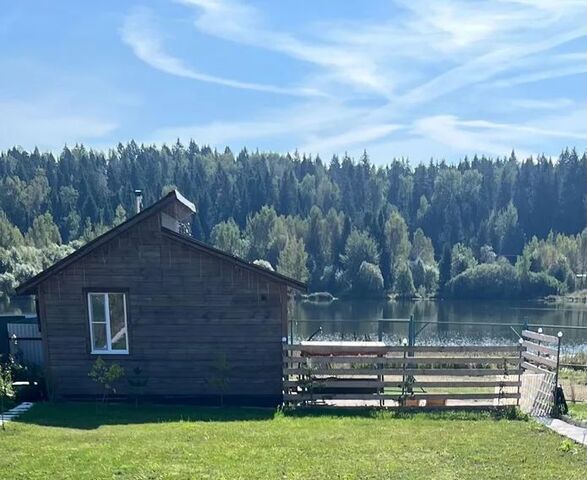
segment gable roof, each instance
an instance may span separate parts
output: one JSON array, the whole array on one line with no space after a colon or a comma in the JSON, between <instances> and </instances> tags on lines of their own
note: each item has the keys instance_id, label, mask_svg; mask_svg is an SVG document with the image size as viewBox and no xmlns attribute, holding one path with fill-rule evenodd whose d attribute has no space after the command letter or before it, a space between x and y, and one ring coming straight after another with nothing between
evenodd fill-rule
<instances>
[{"instance_id":1,"label":"gable roof","mask_svg":"<svg viewBox=\"0 0 587 480\"><path fill-rule=\"evenodd\" d=\"M101 235L20 285L16 289L17 295L30 295L36 293L35 289L42 282L89 254L93 251L147 218L171 206L180 209L186 214L193 214L196 210L194 204L181 195L177 190L173 190L156 202L124 222ZM251 263L185 235L178 234L162 226L162 234L174 239L182 241L188 245L237 264L242 267L265 276L276 282L285 284L298 290L307 290L307 286L303 283L296 280Z\"/></svg>"},{"instance_id":2,"label":"gable roof","mask_svg":"<svg viewBox=\"0 0 587 480\"><path fill-rule=\"evenodd\" d=\"M298 290L307 291L307 285L290 277L284 275L247 261L210 245L188 236L180 234L163 227L161 232L167 237L179 241L188 246L207 253L214 256L234 263L243 268L270 278L272 280L285 284Z\"/></svg>"}]
</instances>

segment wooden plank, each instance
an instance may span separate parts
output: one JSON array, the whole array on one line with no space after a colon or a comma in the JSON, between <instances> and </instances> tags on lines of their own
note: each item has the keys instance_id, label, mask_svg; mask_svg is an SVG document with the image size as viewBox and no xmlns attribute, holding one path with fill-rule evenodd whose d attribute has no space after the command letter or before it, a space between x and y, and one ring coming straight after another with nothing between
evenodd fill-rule
<instances>
[{"instance_id":1,"label":"wooden plank","mask_svg":"<svg viewBox=\"0 0 587 480\"><path fill-rule=\"evenodd\" d=\"M378 369L327 369L283 368L283 375L331 375L354 376L371 375L375 376L388 375L425 375L436 376L440 375L447 376L489 376L502 375L506 374L503 369L441 369ZM517 368L512 368L507 371L507 375L517 375L521 370Z\"/></svg>"},{"instance_id":2,"label":"wooden plank","mask_svg":"<svg viewBox=\"0 0 587 480\"><path fill-rule=\"evenodd\" d=\"M417 381L411 385L414 387L431 388L484 388L507 387L516 387L520 385L520 382L516 380L498 381L420 381L422 382Z\"/></svg>"},{"instance_id":3,"label":"wooden plank","mask_svg":"<svg viewBox=\"0 0 587 480\"><path fill-rule=\"evenodd\" d=\"M538 333L527 330L522 331L522 333L523 337L548 343L552 343L557 344L559 340L558 337Z\"/></svg>"},{"instance_id":4,"label":"wooden plank","mask_svg":"<svg viewBox=\"0 0 587 480\"><path fill-rule=\"evenodd\" d=\"M523 352L523 358L531 362L536 363L543 366L549 367L555 369L557 368L557 361L546 357L536 355L532 353L528 352Z\"/></svg>"},{"instance_id":5,"label":"wooden plank","mask_svg":"<svg viewBox=\"0 0 587 480\"><path fill-rule=\"evenodd\" d=\"M420 382L416 381L411 387L434 388L485 388L508 387L517 387L521 383L517 381L444 381L426 381ZM401 387L401 381L381 381L376 379L370 380L357 380L353 381L337 380L323 380L317 379L313 384L321 388L390 388ZM307 387L307 384L298 380L289 380L282 382L285 388Z\"/></svg>"},{"instance_id":6,"label":"wooden plank","mask_svg":"<svg viewBox=\"0 0 587 480\"><path fill-rule=\"evenodd\" d=\"M550 374L554 373L550 371L539 367L527 362L522 362L521 366L523 370L530 370L535 373L542 374Z\"/></svg>"},{"instance_id":7,"label":"wooden plank","mask_svg":"<svg viewBox=\"0 0 587 480\"><path fill-rule=\"evenodd\" d=\"M284 400L298 402L298 401L341 400L371 400L375 401L386 400L393 400L398 401L402 394L345 394L341 393L333 394L315 394L303 393L301 394L284 394ZM415 394L406 398L422 400L429 399L462 400L482 400L505 399L513 399L518 398L518 393L503 393L500 395L497 391L496 393L455 393L451 394L437 393Z\"/></svg>"},{"instance_id":8,"label":"wooden plank","mask_svg":"<svg viewBox=\"0 0 587 480\"><path fill-rule=\"evenodd\" d=\"M510 363L519 363L519 356L513 357L411 357L386 357L336 356L331 356L289 357L285 356L283 359L285 363L293 364L310 362L320 365L331 364L370 365L403 365L436 364L456 364L463 365L476 363L501 364L505 362Z\"/></svg>"},{"instance_id":9,"label":"wooden plank","mask_svg":"<svg viewBox=\"0 0 587 480\"><path fill-rule=\"evenodd\" d=\"M528 349L531 350L545 354L553 356L557 356L557 350L551 347L546 346L537 344L529 341L523 341L522 345Z\"/></svg>"},{"instance_id":10,"label":"wooden plank","mask_svg":"<svg viewBox=\"0 0 587 480\"><path fill-rule=\"evenodd\" d=\"M341 355L354 354L374 355L397 352L401 353L405 352L424 353L518 353L521 347L519 345L513 346L505 346L501 345L491 346L418 346L410 347L396 346L374 347L345 346L344 348L335 346L312 345L284 344L282 348L286 351L301 352L312 354L324 355L329 354L337 354Z\"/></svg>"}]
</instances>

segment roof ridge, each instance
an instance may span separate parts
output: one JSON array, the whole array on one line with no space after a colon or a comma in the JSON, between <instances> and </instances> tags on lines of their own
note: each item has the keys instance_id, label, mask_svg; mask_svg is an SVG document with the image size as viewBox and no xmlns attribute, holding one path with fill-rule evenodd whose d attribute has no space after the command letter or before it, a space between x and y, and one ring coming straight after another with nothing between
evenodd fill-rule
<instances>
[{"instance_id":1,"label":"roof ridge","mask_svg":"<svg viewBox=\"0 0 587 480\"><path fill-rule=\"evenodd\" d=\"M30 290L49 277L57 273L72 263L82 258L111 239L122 233L138 223L156 213L166 205L172 199L177 200L176 191L173 190L159 200L120 224L110 229L52 265L21 284L15 290L17 295L24 295L31 294Z\"/></svg>"},{"instance_id":2,"label":"roof ridge","mask_svg":"<svg viewBox=\"0 0 587 480\"><path fill-rule=\"evenodd\" d=\"M273 279L282 283L286 283L295 288L301 290L307 290L307 286L305 283L277 272L255 264L237 256L217 248L207 243L190 236L180 234L168 228L162 227L162 233L169 237L182 241L188 245L200 248L225 259L229 261L235 262L246 268L250 269L260 274L272 277Z\"/></svg>"}]
</instances>

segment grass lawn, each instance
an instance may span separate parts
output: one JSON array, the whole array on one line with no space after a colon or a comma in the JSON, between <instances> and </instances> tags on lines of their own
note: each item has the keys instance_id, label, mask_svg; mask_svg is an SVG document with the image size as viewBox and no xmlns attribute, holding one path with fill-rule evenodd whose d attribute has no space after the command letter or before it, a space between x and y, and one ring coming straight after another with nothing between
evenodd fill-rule
<instances>
[{"instance_id":1,"label":"grass lawn","mask_svg":"<svg viewBox=\"0 0 587 480\"><path fill-rule=\"evenodd\" d=\"M531 421L515 420L493 420L489 414L429 414L405 415L399 418L390 413L371 411L346 412L300 411L284 413L258 409L224 409L164 406L111 406L98 408L93 404L39 404L0 434L0 478L21 479L157 479L161 478L264 479L352 479L532 479L586 479L587 475L587 449L569 445L561 437Z\"/></svg>"},{"instance_id":2,"label":"grass lawn","mask_svg":"<svg viewBox=\"0 0 587 480\"><path fill-rule=\"evenodd\" d=\"M568 403L569 411L569 415L574 418L582 421L587 422L587 402L580 403Z\"/></svg>"}]
</instances>

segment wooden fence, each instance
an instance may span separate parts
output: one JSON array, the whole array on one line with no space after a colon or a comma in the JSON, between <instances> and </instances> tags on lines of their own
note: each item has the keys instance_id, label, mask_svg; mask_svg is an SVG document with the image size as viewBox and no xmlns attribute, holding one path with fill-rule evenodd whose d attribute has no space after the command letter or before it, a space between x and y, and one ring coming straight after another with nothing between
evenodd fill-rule
<instances>
[{"instance_id":1,"label":"wooden fence","mask_svg":"<svg viewBox=\"0 0 587 480\"><path fill-rule=\"evenodd\" d=\"M456 347L434 346L386 346L377 342L364 342L360 345L349 342L308 342L307 344L283 345L284 402L290 404L327 404L357 406L361 405L449 407L475 405L495 406L518 403L520 396L520 380L524 346L460 346Z\"/></svg>"},{"instance_id":2,"label":"wooden fence","mask_svg":"<svg viewBox=\"0 0 587 480\"><path fill-rule=\"evenodd\" d=\"M43 356L41 336L37 323L29 323L20 322L16 323L7 323L7 331L10 343L10 353L21 363L28 365L42 366L43 362Z\"/></svg>"},{"instance_id":3,"label":"wooden fence","mask_svg":"<svg viewBox=\"0 0 587 480\"><path fill-rule=\"evenodd\" d=\"M555 401L555 391L558 384L558 374L562 333L558 336L545 335L541 332L536 332L525 330L522 333L522 345L524 349L522 353L523 360L521 364L524 373L521 379L522 386L521 409L525 412L535 416L548 416L554 413Z\"/></svg>"}]
</instances>

